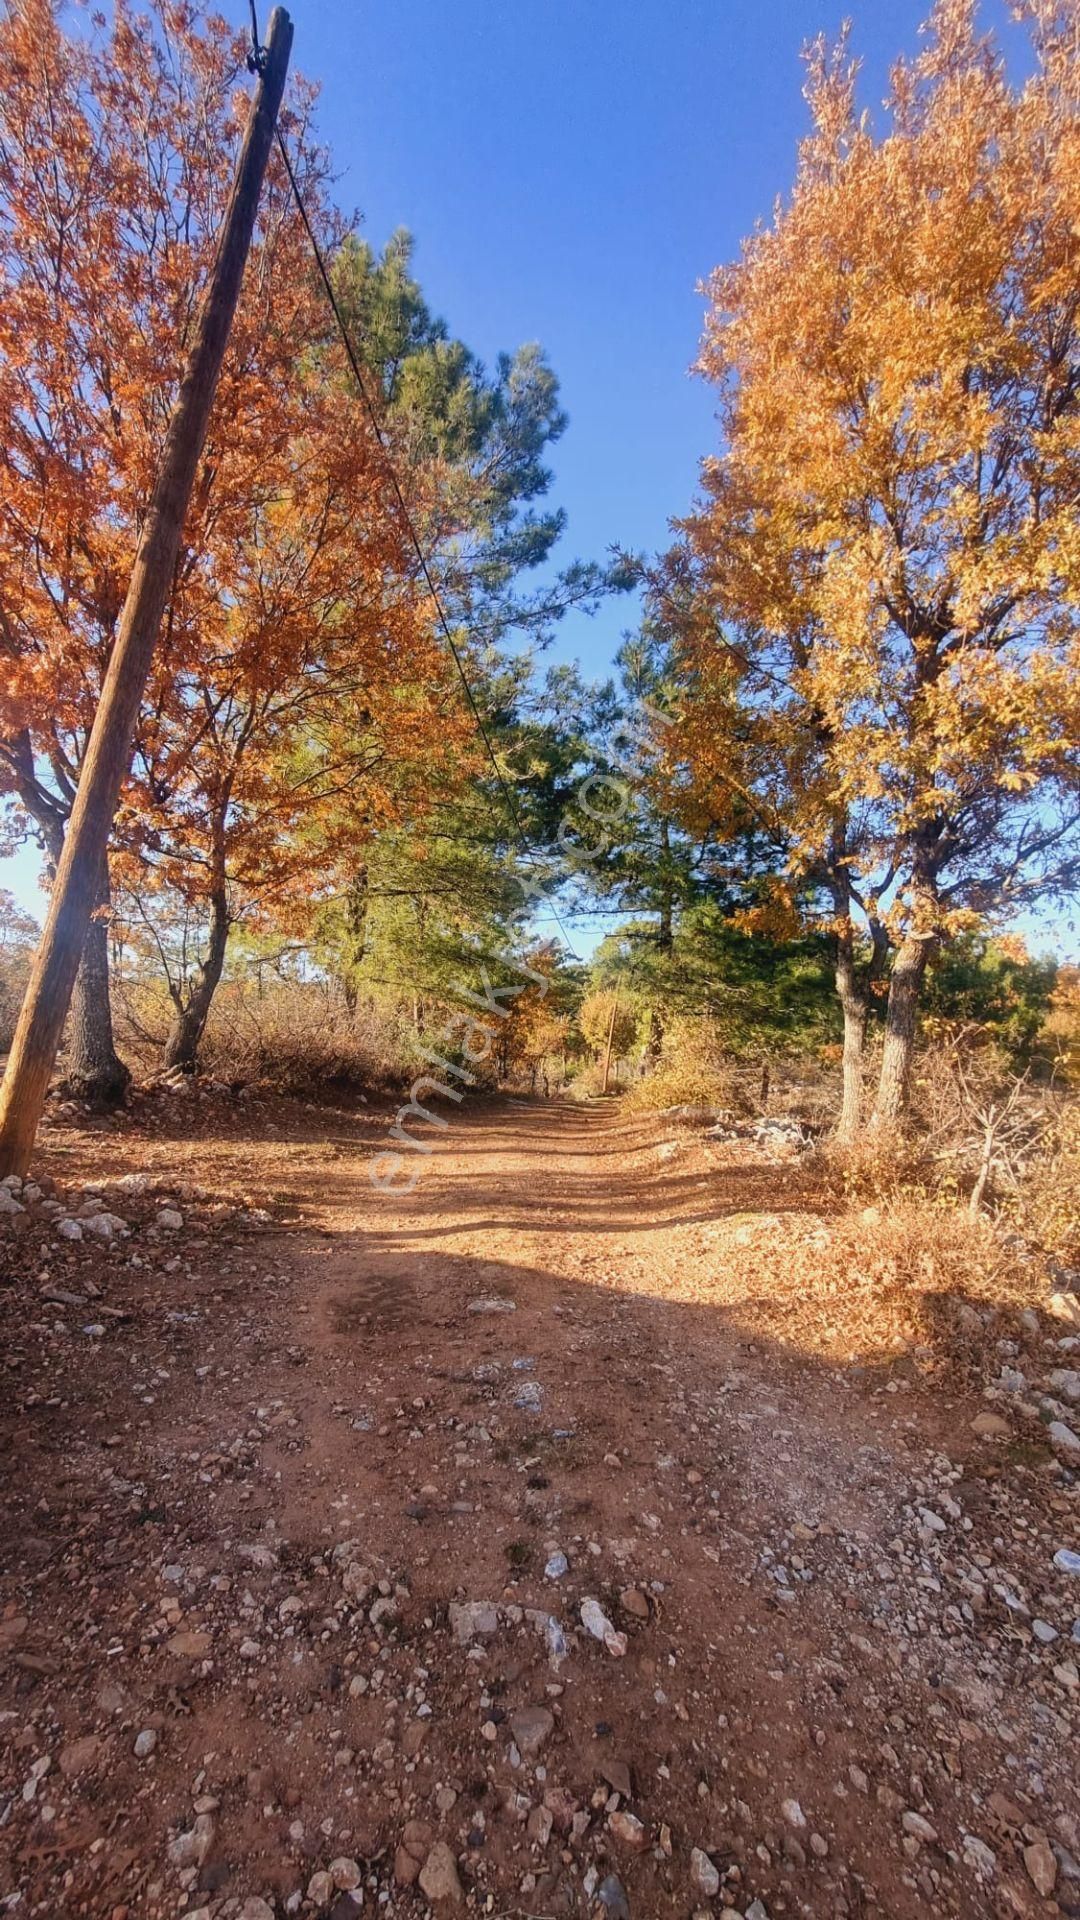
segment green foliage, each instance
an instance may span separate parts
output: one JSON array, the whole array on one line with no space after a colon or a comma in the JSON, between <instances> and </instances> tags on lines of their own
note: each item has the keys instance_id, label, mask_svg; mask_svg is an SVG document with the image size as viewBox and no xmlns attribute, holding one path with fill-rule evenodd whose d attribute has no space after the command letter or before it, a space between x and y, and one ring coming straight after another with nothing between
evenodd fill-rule
<instances>
[{"instance_id":1,"label":"green foliage","mask_svg":"<svg viewBox=\"0 0 1080 1920\"><path fill-rule=\"evenodd\" d=\"M650 924L632 921L604 940L594 959L594 977L604 982L624 981L644 1007L658 1010L665 1019L702 1014L714 1021L731 1056L741 1057L763 1051L806 1052L834 1042L840 1033L827 944L822 937L783 942L741 932L714 902L704 901L692 908L680 921L669 952L659 951Z\"/></svg>"},{"instance_id":2,"label":"green foliage","mask_svg":"<svg viewBox=\"0 0 1080 1920\"><path fill-rule=\"evenodd\" d=\"M930 967L924 991L924 1027L931 1037L944 1026L974 1026L999 1046L1017 1064L1028 1060L1049 1012L1058 972L1057 962L1051 957L1032 959L1019 941L972 934L958 937L941 951Z\"/></svg>"},{"instance_id":3,"label":"green foliage","mask_svg":"<svg viewBox=\"0 0 1080 1920\"><path fill-rule=\"evenodd\" d=\"M412 270L414 242L408 231L397 230L380 254L354 236L345 241L334 263L335 289L354 341L375 384L399 472L429 481L438 472L436 498L411 500L428 553L437 559L440 591L453 620L469 631L462 638L494 644L516 627L543 641L568 606L592 607L616 582L612 570L575 561L537 591L523 596L516 585L521 575L544 565L565 529L565 512L542 504L552 482L546 454L567 427L556 377L538 343L500 354L489 370L430 308Z\"/></svg>"}]
</instances>

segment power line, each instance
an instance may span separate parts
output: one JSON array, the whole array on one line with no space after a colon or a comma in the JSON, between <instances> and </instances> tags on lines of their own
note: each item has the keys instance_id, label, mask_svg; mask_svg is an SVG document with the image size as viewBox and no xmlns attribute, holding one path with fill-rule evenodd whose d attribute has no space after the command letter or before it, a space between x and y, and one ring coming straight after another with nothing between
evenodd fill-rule
<instances>
[{"instance_id":1,"label":"power line","mask_svg":"<svg viewBox=\"0 0 1080 1920\"><path fill-rule=\"evenodd\" d=\"M398 478L387 438L370 395L318 241L310 220L279 125L275 124L275 137L292 193L359 392L368 415L401 516L437 614L438 620L501 791L521 848L533 859L540 856L527 837L515 802L499 763L470 683L448 619ZM265 56L259 35L256 0L249 0L252 45L248 60L248 69L261 74ZM581 961L554 906L542 917L552 920L562 933L571 958Z\"/></svg>"},{"instance_id":2,"label":"power line","mask_svg":"<svg viewBox=\"0 0 1080 1920\"><path fill-rule=\"evenodd\" d=\"M493 745L469 680L444 607L393 464L389 444L374 406L319 244L315 234L281 132L277 129L277 143L291 188L356 384L375 435L402 521L414 551L470 709L501 790L521 848L532 857L538 857L527 836L514 798L499 764ZM579 959L568 934L553 907L547 914L561 930L572 958Z\"/></svg>"}]
</instances>

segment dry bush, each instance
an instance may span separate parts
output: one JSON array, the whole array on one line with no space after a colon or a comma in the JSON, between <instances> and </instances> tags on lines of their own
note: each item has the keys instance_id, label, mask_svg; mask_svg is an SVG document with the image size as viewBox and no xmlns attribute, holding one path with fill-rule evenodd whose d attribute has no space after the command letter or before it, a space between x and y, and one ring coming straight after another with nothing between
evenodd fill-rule
<instances>
[{"instance_id":1,"label":"dry bush","mask_svg":"<svg viewBox=\"0 0 1080 1920\"><path fill-rule=\"evenodd\" d=\"M814 1163L827 1194L851 1204L882 1204L929 1194L933 1190L935 1167L923 1137L893 1129L864 1134L849 1143L827 1138L815 1152Z\"/></svg>"},{"instance_id":2,"label":"dry bush","mask_svg":"<svg viewBox=\"0 0 1080 1920\"><path fill-rule=\"evenodd\" d=\"M974 1218L950 1205L934 1206L916 1198L899 1198L887 1206L850 1210L833 1222L814 1290L852 1346L863 1352L927 1341L959 1360L965 1357L965 1346L981 1347L985 1341L976 1316L981 1308L1019 1310L1037 1304L1044 1286L1036 1263L1024 1260L985 1216ZM976 1309L966 1317L957 1310Z\"/></svg>"},{"instance_id":3,"label":"dry bush","mask_svg":"<svg viewBox=\"0 0 1080 1920\"><path fill-rule=\"evenodd\" d=\"M278 981L260 991L246 978L224 982L216 995L200 1052L200 1066L210 1077L229 1082L261 1082L283 1092L314 1094L325 1088L395 1086L407 1077L409 1056L396 1012L365 1006L350 1013L339 994L322 982ZM117 1030L119 1050L147 1073L156 1070L173 1011L163 982L143 979L118 995Z\"/></svg>"},{"instance_id":4,"label":"dry bush","mask_svg":"<svg viewBox=\"0 0 1080 1920\"><path fill-rule=\"evenodd\" d=\"M1037 1306L1046 1293L1039 1261L1026 1258L985 1215L973 1220L960 1208L904 1196L885 1205L840 1207L825 1214L796 1210L735 1220L720 1253L723 1290L737 1311L752 1302L752 1321L773 1324L777 1340L796 1350L833 1354L871 1364L887 1363L898 1353L923 1354L928 1364L997 1370L995 1343L1002 1329L996 1314ZM813 1171L804 1160L797 1177L807 1180L806 1201L814 1199Z\"/></svg>"},{"instance_id":5,"label":"dry bush","mask_svg":"<svg viewBox=\"0 0 1080 1920\"><path fill-rule=\"evenodd\" d=\"M681 1017L672 1021L665 1031L658 1064L626 1095L625 1104L630 1111L655 1111L683 1105L745 1110L745 1098L729 1056L726 1054L717 1024L706 1017Z\"/></svg>"},{"instance_id":6,"label":"dry bush","mask_svg":"<svg viewBox=\"0 0 1080 1920\"><path fill-rule=\"evenodd\" d=\"M1080 1269L1080 1101L1072 1100L1062 1105L1055 1120L1048 1126L1038 1152L1031 1158L1016 1197L1016 1218L1023 1233L1058 1265Z\"/></svg>"}]
</instances>

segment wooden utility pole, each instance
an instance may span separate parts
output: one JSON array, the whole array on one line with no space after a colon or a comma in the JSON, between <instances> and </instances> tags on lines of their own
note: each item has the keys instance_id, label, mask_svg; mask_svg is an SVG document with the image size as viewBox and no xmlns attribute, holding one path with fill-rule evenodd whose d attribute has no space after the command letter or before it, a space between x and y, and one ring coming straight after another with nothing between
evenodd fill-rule
<instances>
[{"instance_id":1,"label":"wooden utility pole","mask_svg":"<svg viewBox=\"0 0 1080 1920\"><path fill-rule=\"evenodd\" d=\"M189 500L237 302L288 67L294 28L286 11L276 7L271 18L268 43L211 274L136 555L57 870L44 932L36 953L0 1093L0 1176L26 1172L93 909L121 785L129 765L136 721L173 576Z\"/></svg>"},{"instance_id":2,"label":"wooden utility pole","mask_svg":"<svg viewBox=\"0 0 1080 1920\"><path fill-rule=\"evenodd\" d=\"M605 1051L603 1073L602 1094L606 1095L609 1090L609 1080L614 1032L619 1002L619 994L617 989L613 1000Z\"/></svg>"}]
</instances>

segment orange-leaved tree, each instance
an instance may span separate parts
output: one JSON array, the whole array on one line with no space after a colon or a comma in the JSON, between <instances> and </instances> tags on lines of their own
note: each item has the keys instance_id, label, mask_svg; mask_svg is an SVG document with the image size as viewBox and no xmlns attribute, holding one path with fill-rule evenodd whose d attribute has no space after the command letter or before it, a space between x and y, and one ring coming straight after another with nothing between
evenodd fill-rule
<instances>
[{"instance_id":1,"label":"orange-leaved tree","mask_svg":"<svg viewBox=\"0 0 1080 1920\"><path fill-rule=\"evenodd\" d=\"M856 105L856 70L845 49L811 48L807 91L813 117L790 200L745 245L740 261L714 274L700 367L718 389L722 450L703 464L703 497L672 560L685 715L664 743L702 802L762 826L785 851L776 891L783 911L817 910L836 932L849 1031L847 1127L857 1120L858 1067L868 980L892 954L877 1120L894 1121L905 1109L919 990L929 954L957 931L1071 888L1080 873L1080 525L1080 4L1075 0L1019 0L1013 10L1030 34L1032 73L1012 83L999 47L980 31L974 0L936 0L923 53L894 67L882 135Z\"/></svg>"},{"instance_id":2,"label":"orange-leaved tree","mask_svg":"<svg viewBox=\"0 0 1080 1920\"><path fill-rule=\"evenodd\" d=\"M198 302L211 264L248 103L244 39L182 0L155 0L147 20L119 0L110 19L65 32L54 0L21 0L0 19L0 522L0 792L56 864ZM296 501L316 433L303 358L325 322L306 240L276 157L271 166L140 727L136 777L126 788L120 826L139 822L151 790L159 811L177 789L166 755L192 755L212 723L200 674L230 644L253 644L242 605L261 589L259 542L275 537L283 501ZM107 1092L123 1084L109 1018L105 914L91 927L73 1008L72 1035L76 1074L86 1089ZM340 233L324 194L325 161L307 137L310 92L296 80L282 121L313 218L327 245ZM258 629L263 684L294 673L311 636L286 619L271 636L268 611ZM322 521L309 515L288 530L292 565L298 539L325 545ZM398 559L397 544L384 540L376 561L367 537L359 543L381 577ZM371 441L350 422L350 466L375 459ZM328 478L317 503L325 515L336 510Z\"/></svg>"}]
</instances>

